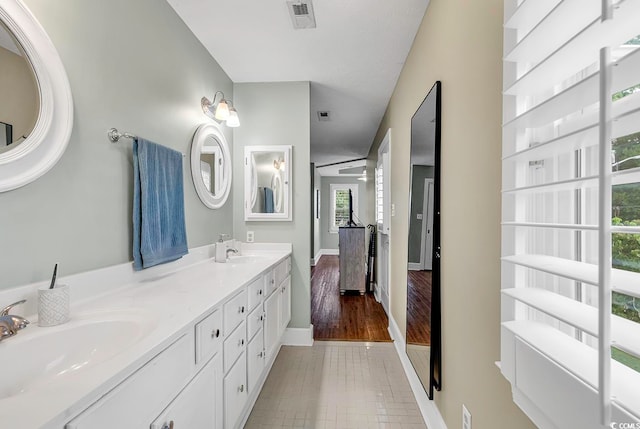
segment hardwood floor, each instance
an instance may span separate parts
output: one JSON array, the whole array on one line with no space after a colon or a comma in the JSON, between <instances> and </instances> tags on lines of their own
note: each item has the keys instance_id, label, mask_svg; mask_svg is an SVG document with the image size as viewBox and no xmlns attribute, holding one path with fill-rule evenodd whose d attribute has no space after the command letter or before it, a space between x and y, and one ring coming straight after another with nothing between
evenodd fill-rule
<instances>
[{"instance_id":1,"label":"hardwood floor","mask_svg":"<svg viewBox=\"0 0 640 429\"><path fill-rule=\"evenodd\" d=\"M314 328L314 340L381 341L391 341L388 331L388 319L381 304L375 301L372 293L361 296L356 292L354 295L348 294L341 296L339 290L339 261L338 256L324 255L311 270L311 317Z\"/></svg>"},{"instance_id":2,"label":"hardwood floor","mask_svg":"<svg viewBox=\"0 0 640 429\"><path fill-rule=\"evenodd\" d=\"M413 344L430 345L431 336L430 333L431 293L431 283L432 275L431 271L414 271L408 270L407 309L407 344Z\"/></svg>"}]
</instances>

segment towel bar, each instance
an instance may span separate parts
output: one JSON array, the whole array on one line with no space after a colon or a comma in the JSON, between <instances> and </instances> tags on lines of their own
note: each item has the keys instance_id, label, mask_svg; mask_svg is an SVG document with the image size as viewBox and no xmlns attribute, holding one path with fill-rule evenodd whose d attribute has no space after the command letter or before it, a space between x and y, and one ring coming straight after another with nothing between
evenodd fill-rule
<instances>
[{"instance_id":1,"label":"towel bar","mask_svg":"<svg viewBox=\"0 0 640 429\"><path fill-rule=\"evenodd\" d=\"M115 128L110 128L107 133L107 135L109 139L112 143L118 143L121 138L136 139L137 137L136 135L126 132L121 133ZM186 154L182 153L182 157L185 158Z\"/></svg>"}]
</instances>

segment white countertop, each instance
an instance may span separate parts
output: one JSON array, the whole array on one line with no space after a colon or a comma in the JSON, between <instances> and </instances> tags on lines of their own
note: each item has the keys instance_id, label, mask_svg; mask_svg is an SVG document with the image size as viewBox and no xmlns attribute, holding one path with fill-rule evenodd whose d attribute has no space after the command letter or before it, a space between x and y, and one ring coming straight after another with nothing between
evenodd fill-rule
<instances>
[{"instance_id":1,"label":"white countertop","mask_svg":"<svg viewBox=\"0 0 640 429\"><path fill-rule=\"evenodd\" d=\"M0 362L3 351L40 335L50 336L91 320L103 320L127 318L140 321L138 332L123 332L130 344L124 350L104 361L59 377L52 381L27 388L24 392L0 400L0 421L3 427L22 429L48 427L60 429L70 420L122 381L134 371L169 345L183 333L185 328L207 315L213 308L272 266L291 254L291 245L277 245L269 251L269 246L258 246L243 250L243 253L262 256L257 261L243 264L227 263L216 263L210 258L152 278L125 285L114 284L112 290L93 299L85 299L75 305L72 301L71 321L56 327L42 328L33 323L17 335L0 343ZM21 362L12 362L17 368ZM22 356L26 361L30 356ZM48 353L45 348L41 353Z\"/></svg>"}]
</instances>

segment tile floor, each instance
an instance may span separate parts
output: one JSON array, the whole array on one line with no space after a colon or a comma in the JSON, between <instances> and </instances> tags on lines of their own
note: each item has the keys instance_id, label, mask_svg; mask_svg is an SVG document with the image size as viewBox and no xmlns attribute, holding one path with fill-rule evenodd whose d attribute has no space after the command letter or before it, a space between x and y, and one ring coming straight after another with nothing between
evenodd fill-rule
<instances>
[{"instance_id":1,"label":"tile floor","mask_svg":"<svg viewBox=\"0 0 640 429\"><path fill-rule=\"evenodd\" d=\"M294 428L335 429L392 428L405 429L426 428L393 343L379 343L316 341L312 347L291 347L283 346L276 360L246 424L244 429L265 428Z\"/></svg>"}]
</instances>

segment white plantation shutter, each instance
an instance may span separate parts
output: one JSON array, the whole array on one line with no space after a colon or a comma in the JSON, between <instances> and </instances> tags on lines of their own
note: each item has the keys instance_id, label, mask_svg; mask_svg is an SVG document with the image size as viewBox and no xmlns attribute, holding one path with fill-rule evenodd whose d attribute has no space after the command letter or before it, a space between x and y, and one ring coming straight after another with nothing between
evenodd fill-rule
<instances>
[{"instance_id":1,"label":"white plantation shutter","mask_svg":"<svg viewBox=\"0 0 640 429\"><path fill-rule=\"evenodd\" d=\"M633 159L620 159L620 153L640 154L640 142L628 137L640 131L640 42L640 0L605 1L599 0L506 0L504 38L502 276L502 320L501 371L512 385L514 400L540 428L599 428L610 423L640 422L640 327L630 306L624 316L612 314L612 295L640 309L640 272L640 246L629 251L629 261L612 261L612 236L626 242L640 234L640 227L629 220L612 227L612 197L622 186L631 197L640 196L640 170ZM628 142L620 149L612 148L612 140ZM636 208L622 207L631 217Z\"/></svg>"}]
</instances>

